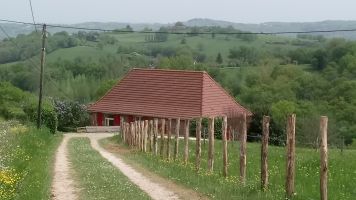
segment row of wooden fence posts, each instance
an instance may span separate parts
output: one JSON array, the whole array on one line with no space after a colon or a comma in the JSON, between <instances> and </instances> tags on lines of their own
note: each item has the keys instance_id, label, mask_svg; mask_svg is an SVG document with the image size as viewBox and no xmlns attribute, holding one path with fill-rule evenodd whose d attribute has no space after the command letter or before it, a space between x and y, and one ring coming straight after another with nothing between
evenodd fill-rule
<instances>
[{"instance_id":1,"label":"row of wooden fence posts","mask_svg":"<svg viewBox=\"0 0 356 200\"><path fill-rule=\"evenodd\" d=\"M153 120L136 121L129 123L122 123L122 139L130 146L132 146L144 152L147 152L147 142L149 145L148 151L153 153L154 155L158 155L158 134L160 134L160 145L159 154L163 159L164 155L166 124L166 119L161 119L161 128L158 127L158 118ZM286 173L286 181L285 185L286 195L289 199L295 192L295 131L296 115L294 114L287 117L287 122L286 131L287 135L286 148L287 152ZM322 116L320 120L320 136L321 140L320 149L320 160L321 164L320 171L320 192L322 200L327 200L327 176L328 168L327 145L327 125L328 117ZM261 152L261 188L263 191L267 189L269 184L268 165L268 152L269 130L270 116L263 116L262 125ZM240 167L239 180L243 185L246 181L246 168L247 158L246 154L247 142L247 123L246 114L243 114L241 118L240 155ZM209 128L208 131L208 171L212 173L214 164L214 118L209 118L208 123ZM223 176L227 177L228 173L227 128L227 118L225 115L222 122L223 170ZM202 118L196 119L196 137L195 166L197 173L200 169L201 159L201 144ZM183 161L187 165L189 154L189 120L184 120L184 144ZM172 126L172 119L168 119L167 127L166 152L167 159L171 158L170 149ZM178 159L180 123L179 117L176 121L175 133L174 160Z\"/></svg>"},{"instance_id":2,"label":"row of wooden fence posts","mask_svg":"<svg viewBox=\"0 0 356 200\"><path fill-rule=\"evenodd\" d=\"M295 133L296 116L297 115L293 114L287 117L287 130L286 128L287 136L287 141L286 145L287 153L286 176L286 180L285 187L287 199L293 196L295 192L295 138L296 140ZM325 116L321 116L320 121L320 139L321 137L320 146L320 194L321 200L327 200L327 175L328 171L327 140L327 128L328 118ZM264 116L262 122L261 157L261 186L262 190L266 190L268 187L268 148L269 132L269 128L270 116Z\"/></svg>"}]
</instances>

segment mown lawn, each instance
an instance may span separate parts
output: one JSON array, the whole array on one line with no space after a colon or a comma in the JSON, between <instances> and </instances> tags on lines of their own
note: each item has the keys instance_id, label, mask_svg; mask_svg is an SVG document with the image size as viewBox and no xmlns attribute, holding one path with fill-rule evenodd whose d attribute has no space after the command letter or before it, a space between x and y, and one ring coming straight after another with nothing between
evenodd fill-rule
<instances>
[{"instance_id":1,"label":"mown lawn","mask_svg":"<svg viewBox=\"0 0 356 200\"><path fill-rule=\"evenodd\" d=\"M15 121L0 121L0 199L4 200L8 199L31 200L50 199L53 163L55 151L61 140L62 136L59 134L54 135L50 133L48 129L44 128L39 131L30 125L22 125Z\"/></svg>"},{"instance_id":2,"label":"mown lawn","mask_svg":"<svg viewBox=\"0 0 356 200\"><path fill-rule=\"evenodd\" d=\"M127 162L135 163L152 171L162 176L201 192L214 199L285 199L285 193L284 187L285 179L285 148L271 146L269 150L269 174L270 182L269 189L265 192L260 192L260 144L254 143L249 143L247 153L247 183L244 187L238 180L239 160L238 151L239 147L238 143L229 143L228 147L229 155L229 176L226 178L222 177L222 150L221 141L216 140L215 149L215 158L214 173L210 175L207 171L207 150L208 144L202 146L202 170L197 174L194 167L195 157L195 142L190 140L190 154L189 163L186 167L182 162L182 154L180 154L179 161L172 161L162 160L159 156L155 156L149 153L138 152L134 150L121 155ZM329 155L329 199L354 199L356 195L356 150L346 150L341 154L340 150L331 149ZM292 199L320 199L319 192L319 152L312 149L297 148L296 165L296 196ZM104 145L109 143L118 145L122 148L129 148L122 144L119 137L116 136L101 143ZM180 152L183 152L183 146L181 141Z\"/></svg>"},{"instance_id":3,"label":"mown lawn","mask_svg":"<svg viewBox=\"0 0 356 200\"><path fill-rule=\"evenodd\" d=\"M95 199L128 199L133 200L150 199L148 195L140 190L137 186L130 182L128 178L124 175L116 168L107 161L96 151L90 146L90 142L88 138L73 138L69 141L68 145L70 156L70 160L73 166L75 179L80 188L80 199L86 200Z\"/></svg>"}]
</instances>

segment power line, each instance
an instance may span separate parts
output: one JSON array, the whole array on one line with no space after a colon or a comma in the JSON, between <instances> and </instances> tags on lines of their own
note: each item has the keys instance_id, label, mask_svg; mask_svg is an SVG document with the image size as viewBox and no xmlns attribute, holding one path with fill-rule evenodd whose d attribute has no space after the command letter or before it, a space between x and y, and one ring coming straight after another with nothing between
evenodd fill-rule
<instances>
[{"instance_id":1,"label":"power line","mask_svg":"<svg viewBox=\"0 0 356 200\"><path fill-rule=\"evenodd\" d=\"M337 29L321 30L299 31L290 31L268 32L225 32L227 33L219 32L194 32L196 33L189 32L185 32L153 31L135 31L125 30L109 29L93 28L89 28L70 26L61 25L47 24L47 27L58 28L74 29L78 30L97 31L107 32L126 33L140 33L144 34L153 33L163 33L167 34L184 35L194 34L203 35L213 34L230 35L273 35L294 34L302 34L323 33L348 32L356 32L356 28L350 29ZM0 22L14 23L19 24L29 25L33 25L33 23L18 21L4 19L0 19ZM37 25L42 25L40 24L34 24Z\"/></svg>"},{"instance_id":2,"label":"power line","mask_svg":"<svg viewBox=\"0 0 356 200\"><path fill-rule=\"evenodd\" d=\"M32 1L30 0L29 1L30 7L32 16L33 24L36 32L38 32L37 29L35 21L33 9L32 5Z\"/></svg>"},{"instance_id":3,"label":"power line","mask_svg":"<svg viewBox=\"0 0 356 200\"><path fill-rule=\"evenodd\" d=\"M49 74L48 79L49 77L49 83L51 83L58 91L62 93L63 97L64 97L69 100L71 99L67 96L67 95L54 81ZM5 35L11 43L13 43L16 47L20 49L21 48L19 44L13 40L11 38L9 35L1 25L0 24L0 29ZM38 66L39 64L32 60L34 58L29 58L28 61L30 61L30 62L34 67L37 71L38 72L40 72L40 68Z\"/></svg>"}]
</instances>

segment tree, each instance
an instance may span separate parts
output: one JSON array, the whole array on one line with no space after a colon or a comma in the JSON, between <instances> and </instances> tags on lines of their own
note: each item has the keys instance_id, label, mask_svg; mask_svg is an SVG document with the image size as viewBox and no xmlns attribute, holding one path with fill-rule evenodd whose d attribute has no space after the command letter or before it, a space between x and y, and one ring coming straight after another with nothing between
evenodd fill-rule
<instances>
[{"instance_id":1,"label":"tree","mask_svg":"<svg viewBox=\"0 0 356 200\"><path fill-rule=\"evenodd\" d=\"M316 51L313 54L312 60L311 62L314 69L319 70L323 70L327 65L327 54L325 50L322 50L320 49Z\"/></svg>"},{"instance_id":2,"label":"tree","mask_svg":"<svg viewBox=\"0 0 356 200\"><path fill-rule=\"evenodd\" d=\"M216 58L216 63L221 64L223 63L223 59L220 52L219 52Z\"/></svg>"},{"instance_id":3,"label":"tree","mask_svg":"<svg viewBox=\"0 0 356 200\"><path fill-rule=\"evenodd\" d=\"M162 27L158 30L159 31L155 33L155 41L158 42L163 42L167 41L168 37L168 29L164 27Z\"/></svg>"}]
</instances>

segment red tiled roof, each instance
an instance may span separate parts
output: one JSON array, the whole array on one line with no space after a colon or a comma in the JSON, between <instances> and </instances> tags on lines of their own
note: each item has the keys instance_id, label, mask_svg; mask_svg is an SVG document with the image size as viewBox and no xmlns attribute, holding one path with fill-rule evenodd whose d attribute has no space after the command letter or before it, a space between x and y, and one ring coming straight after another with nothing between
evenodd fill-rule
<instances>
[{"instance_id":1,"label":"red tiled roof","mask_svg":"<svg viewBox=\"0 0 356 200\"><path fill-rule=\"evenodd\" d=\"M133 69L116 85L110 91L94 104L88 107L90 112L96 112L131 115L156 117L163 118L179 118L188 119L200 117L219 116L226 115L231 112L238 113L246 112L247 115L252 115L251 112L240 105L217 83L204 71L185 71L171 70L149 69Z\"/></svg>"}]
</instances>

